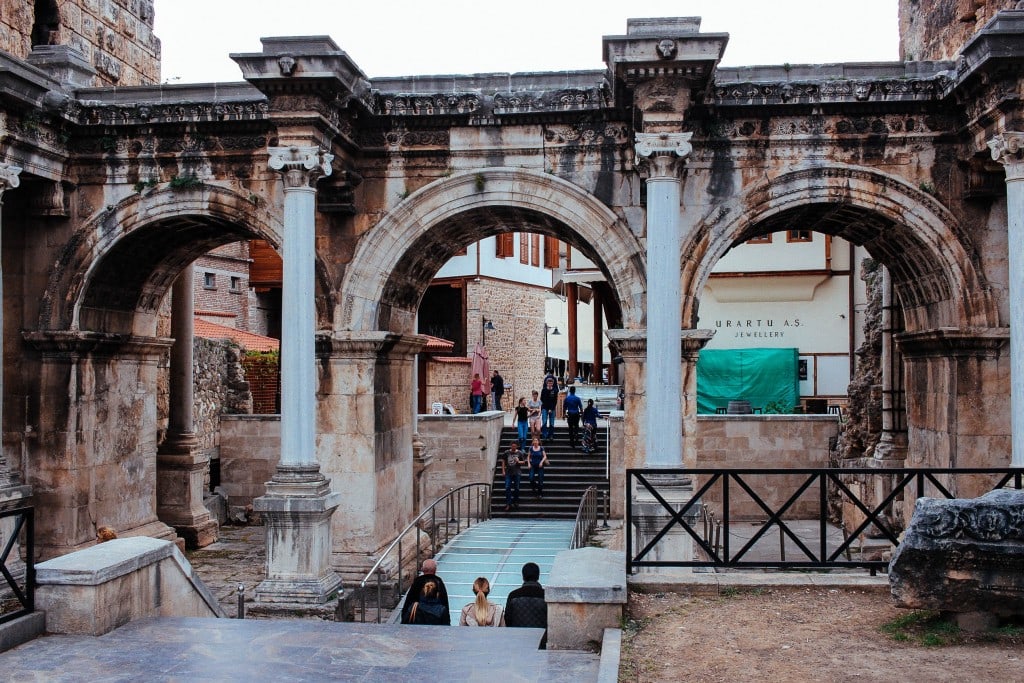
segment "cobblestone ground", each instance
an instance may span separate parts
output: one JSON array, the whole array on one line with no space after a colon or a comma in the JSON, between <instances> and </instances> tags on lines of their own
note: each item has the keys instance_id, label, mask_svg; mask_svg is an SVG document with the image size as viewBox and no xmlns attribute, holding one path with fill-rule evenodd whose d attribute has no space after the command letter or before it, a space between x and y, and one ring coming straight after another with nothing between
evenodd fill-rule
<instances>
[{"instance_id":1,"label":"cobblestone ground","mask_svg":"<svg viewBox=\"0 0 1024 683\"><path fill-rule=\"evenodd\" d=\"M265 549L265 528L261 526L225 526L220 527L220 536L218 541L204 548L188 552L187 557L199 576L216 597L227 615L233 617L237 615L237 587L243 585L246 603L251 603L255 596L255 587L264 577Z\"/></svg>"}]
</instances>

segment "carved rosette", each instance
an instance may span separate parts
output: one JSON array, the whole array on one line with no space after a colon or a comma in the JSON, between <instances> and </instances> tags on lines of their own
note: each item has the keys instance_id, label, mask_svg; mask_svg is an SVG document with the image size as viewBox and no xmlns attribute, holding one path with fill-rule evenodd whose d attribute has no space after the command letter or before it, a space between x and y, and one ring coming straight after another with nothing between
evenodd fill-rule
<instances>
[{"instance_id":1,"label":"carved rosette","mask_svg":"<svg viewBox=\"0 0 1024 683\"><path fill-rule=\"evenodd\" d=\"M269 155L268 168L283 173L286 189L295 188L312 187L318 178L331 175L333 155L323 151L318 146L304 147L292 146L290 147L275 147L269 148Z\"/></svg>"},{"instance_id":2,"label":"carved rosette","mask_svg":"<svg viewBox=\"0 0 1024 683\"><path fill-rule=\"evenodd\" d=\"M22 171L21 167L8 163L0 162L0 200L2 200L2 196L7 189L13 189L18 187L20 183L19 175Z\"/></svg>"},{"instance_id":3,"label":"carved rosette","mask_svg":"<svg viewBox=\"0 0 1024 683\"><path fill-rule=\"evenodd\" d=\"M692 133L637 133L635 148L637 159L637 163L641 170L648 174L649 179L677 179L687 158L693 150L690 140Z\"/></svg>"},{"instance_id":4,"label":"carved rosette","mask_svg":"<svg viewBox=\"0 0 1024 683\"><path fill-rule=\"evenodd\" d=\"M1024 160L1021 153L1024 148L1024 132L1005 132L992 138L987 144L990 149L992 159L1000 163L1005 167L1007 181L1024 179Z\"/></svg>"}]
</instances>

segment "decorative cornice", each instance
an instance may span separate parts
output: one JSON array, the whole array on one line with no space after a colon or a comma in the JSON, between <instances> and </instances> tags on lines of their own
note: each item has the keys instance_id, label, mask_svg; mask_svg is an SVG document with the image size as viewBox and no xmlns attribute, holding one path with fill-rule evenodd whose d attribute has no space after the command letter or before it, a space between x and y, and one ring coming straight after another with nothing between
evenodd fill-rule
<instances>
[{"instance_id":1,"label":"decorative cornice","mask_svg":"<svg viewBox=\"0 0 1024 683\"><path fill-rule=\"evenodd\" d=\"M376 361L387 360L411 360L428 342L427 337L420 335L401 335L382 331L361 333L351 332L318 333L316 339L317 357L341 360L372 360Z\"/></svg>"},{"instance_id":2,"label":"decorative cornice","mask_svg":"<svg viewBox=\"0 0 1024 683\"><path fill-rule=\"evenodd\" d=\"M628 362L646 362L647 337L646 330L620 329L607 329L606 335L617 352Z\"/></svg>"},{"instance_id":3,"label":"decorative cornice","mask_svg":"<svg viewBox=\"0 0 1024 683\"><path fill-rule=\"evenodd\" d=\"M70 361L86 356L133 358L144 361L154 362L166 354L173 343L173 339L122 334L53 330L27 332L23 333L24 340L39 351L46 360Z\"/></svg>"},{"instance_id":4,"label":"decorative cornice","mask_svg":"<svg viewBox=\"0 0 1024 683\"><path fill-rule=\"evenodd\" d=\"M0 200L2 200L2 196L7 189L12 189L17 188L20 184L19 176L23 169L19 166L4 162L0 162Z\"/></svg>"},{"instance_id":5,"label":"decorative cornice","mask_svg":"<svg viewBox=\"0 0 1024 683\"><path fill-rule=\"evenodd\" d=\"M997 357L1008 348L1010 337L1009 327L972 329L940 328L925 330L918 332L906 332L894 336L900 351L906 359L923 358L946 358L955 357L988 358Z\"/></svg>"},{"instance_id":6,"label":"decorative cornice","mask_svg":"<svg viewBox=\"0 0 1024 683\"><path fill-rule=\"evenodd\" d=\"M746 106L780 104L805 104L871 102L927 102L940 100L952 81L947 75L938 75L932 78L912 79L888 79L866 80L838 79L819 82L797 82L787 81L770 83L756 82L741 82L717 84L710 93L709 103L719 106Z\"/></svg>"},{"instance_id":7,"label":"decorative cornice","mask_svg":"<svg viewBox=\"0 0 1024 683\"><path fill-rule=\"evenodd\" d=\"M1022 148L1024 148L1024 132L1009 131L997 135L987 142L992 159L1002 164L1005 168L1007 182L1024 179L1024 158L1022 158Z\"/></svg>"},{"instance_id":8,"label":"decorative cornice","mask_svg":"<svg viewBox=\"0 0 1024 683\"><path fill-rule=\"evenodd\" d=\"M693 150L690 140L694 133L637 133L635 149L637 156L638 165L645 167L650 179L677 178L686 159Z\"/></svg>"},{"instance_id":9,"label":"decorative cornice","mask_svg":"<svg viewBox=\"0 0 1024 683\"><path fill-rule=\"evenodd\" d=\"M334 156L314 146L306 147L292 146L288 147L269 147L269 155L268 168L283 173L286 189L305 187L312 187L318 178L331 175L332 171L331 163Z\"/></svg>"}]
</instances>

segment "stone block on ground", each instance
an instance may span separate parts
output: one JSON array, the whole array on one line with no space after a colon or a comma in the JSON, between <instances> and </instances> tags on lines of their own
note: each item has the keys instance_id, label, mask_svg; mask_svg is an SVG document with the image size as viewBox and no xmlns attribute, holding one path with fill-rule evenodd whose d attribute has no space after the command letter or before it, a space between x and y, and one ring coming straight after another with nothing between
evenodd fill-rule
<instances>
[{"instance_id":1,"label":"stone block on ground","mask_svg":"<svg viewBox=\"0 0 1024 683\"><path fill-rule=\"evenodd\" d=\"M1001 616L1024 614L1024 491L998 490L976 499L941 500L924 498L918 500L908 529L889 566L891 592L897 606L920 609L932 609L960 613L988 613Z\"/></svg>"}]
</instances>

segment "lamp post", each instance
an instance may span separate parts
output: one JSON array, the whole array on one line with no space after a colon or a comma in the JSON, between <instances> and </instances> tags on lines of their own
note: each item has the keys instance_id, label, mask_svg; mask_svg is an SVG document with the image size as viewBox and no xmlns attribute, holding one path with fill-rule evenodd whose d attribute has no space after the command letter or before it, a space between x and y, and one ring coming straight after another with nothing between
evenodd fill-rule
<instances>
[{"instance_id":1,"label":"lamp post","mask_svg":"<svg viewBox=\"0 0 1024 683\"><path fill-rule=\"evenodd\" d=\"M545 357L544 362L546 373L551 369L548 366L549 351L548 344L548 335L560 336L561 334L557 327L549 327L545 322L544 327L544 345Z\"/></svg>"},{"instance_id":2,"label":"lamp post","mask_svg":"<svg viewBox=\"0 0 1024 683\"><path fill-rule=\"evenodd\" d=\"M486 346L486 331L493 331L496 329L491 320L486 319L486 317L482 316L481 331L481 342L483 346Z\"/></svg>"}]
</instances>

